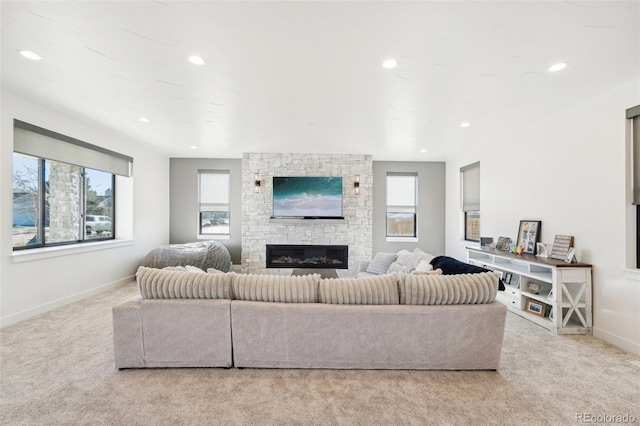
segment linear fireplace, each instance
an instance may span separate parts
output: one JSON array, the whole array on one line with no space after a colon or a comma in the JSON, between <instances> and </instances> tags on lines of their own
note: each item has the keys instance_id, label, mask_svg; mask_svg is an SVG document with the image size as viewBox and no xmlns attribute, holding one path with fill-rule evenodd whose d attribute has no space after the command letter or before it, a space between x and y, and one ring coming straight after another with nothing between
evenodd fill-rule
<instances>
[{"instance_id":1,"label":"linear fireplace","mask_svg":"<svg viewBox=\"0 0 640 426\"><path fill-rule=\"evenodd\" d=\"M348 245L274 245L266 244L266 268L325 268L348 269Z\"/></svg>"}]
</instances>

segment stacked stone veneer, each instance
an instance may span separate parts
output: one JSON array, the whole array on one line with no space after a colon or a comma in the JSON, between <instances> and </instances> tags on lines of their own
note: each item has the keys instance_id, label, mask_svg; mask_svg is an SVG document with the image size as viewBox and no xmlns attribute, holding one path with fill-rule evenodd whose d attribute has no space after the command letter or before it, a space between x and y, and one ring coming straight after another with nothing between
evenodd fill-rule
<instances>
[{"instance_id":1,"label":"stacked stone veneer","mask_svg":"<svg viewBox=\"0 0 640 426\"><path fill-rule=\"evenodd\" d=\"M269 273L275 270L266 270L266 244L300 244L349 245L349 269L353 270L357 260L371 259L372 253L372 219L373 215L372 192L372 157L368 155L277 154L267 153L244 153L242 162L242 271L250 273ZM327 176L342 177L343 185L343 211L344 221L316 220L273 220L272 180L273 176ZM353 186L355 174L360 174L360 194L356 195ZM254 174L258 174L261 184L259 188L255 187Z\"/></svg>"}]
</instances>

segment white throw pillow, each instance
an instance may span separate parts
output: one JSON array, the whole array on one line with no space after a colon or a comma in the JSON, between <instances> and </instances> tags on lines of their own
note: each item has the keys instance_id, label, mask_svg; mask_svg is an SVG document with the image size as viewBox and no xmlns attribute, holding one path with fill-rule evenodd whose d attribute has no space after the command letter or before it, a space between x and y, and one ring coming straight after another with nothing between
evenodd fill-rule
<instances>
[{"instance_id":1,"label":"white throw pillow","mask_svg":"<svg viewBox=\"0 0 640 426\"><path fill-rule=\"evenodd\" d=\"M205 271L197 267L189 265L188 265L186 266L185 267L186 271L189 272L201 273L205 273Z\"/></svg>"},{"instance_id":2,"label":"white throw pillow","mask_svg":"<svg viewBox=\"0 0 640 426\"><path fill-rule=\"evenodd\" d=\"M429 260L421 260L415 269L415 272L426 272L431 271L433 270L433 266L431 264Z\"/></svg>"}]
</instances>

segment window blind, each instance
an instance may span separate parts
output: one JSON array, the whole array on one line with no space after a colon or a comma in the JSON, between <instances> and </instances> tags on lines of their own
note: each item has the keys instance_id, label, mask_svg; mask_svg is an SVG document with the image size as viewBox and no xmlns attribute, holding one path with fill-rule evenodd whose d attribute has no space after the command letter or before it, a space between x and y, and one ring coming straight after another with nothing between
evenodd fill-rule
<instances>
[{"instance_id":1,"label":"window blind","mask_svg":"<svg viewBox=\"0 0 640 426\"><path fill-rule=\"evenodd\" d=\"M14 119L14 152L89 168L127 177L132 175L133 158L54 132Z\"/></svg>"},{"instance_id":2,"label":"window blind","mask_svg":"<svg viewBox=\"0 0 640 426\"><path fill-rule=\"evenodd\" d=\"M464 212L473 211L480 211L480 162L477 162L461 168L460 171L462 175L462 208Z\"/></svg>"}]
</instances>

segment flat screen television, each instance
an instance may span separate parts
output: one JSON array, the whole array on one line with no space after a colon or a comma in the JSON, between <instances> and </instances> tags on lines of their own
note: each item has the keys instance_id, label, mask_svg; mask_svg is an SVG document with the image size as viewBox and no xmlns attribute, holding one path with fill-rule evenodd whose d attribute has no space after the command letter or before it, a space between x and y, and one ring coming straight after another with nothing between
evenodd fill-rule
<instances>
[{"instance_id":1,"label":"flat screen television","mask_svg":"<svg viewBox=\"0 0 640 426\"><path fill-rule=\"evenodd\" d=\"M333 219L343 219L342 204L342 177L273 177L273 218Z\"/></svg>"}]
</instances>

